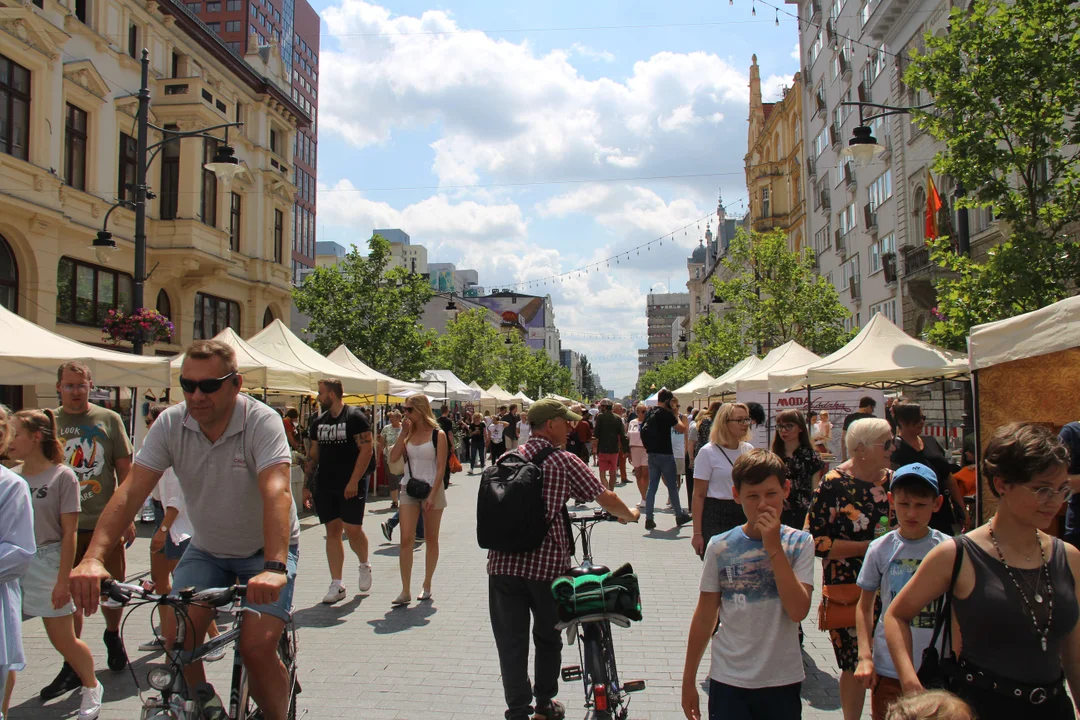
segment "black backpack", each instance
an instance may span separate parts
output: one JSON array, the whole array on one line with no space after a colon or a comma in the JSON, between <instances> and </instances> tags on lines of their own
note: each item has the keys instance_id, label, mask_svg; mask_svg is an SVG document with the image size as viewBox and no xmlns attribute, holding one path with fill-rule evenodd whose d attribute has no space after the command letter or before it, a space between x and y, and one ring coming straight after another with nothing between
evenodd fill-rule
<instances>
[{"instance_id":1,"label":"black backpack","mask_svg":"<svg viewBox=\"0 0 1080 720\"><path fill-rule=\"evenodd\" d=\"M662 441L660 437L669 428L660 428L657 416L661 409L657 407L652 409L647 413L644 421L641 425L639 432L641 441L647 452L655 452L660 449Z\"/></svg>"},{"instance_id":2,"label":"black backpack","mask_svg":"<svg viewBox=\"0 0 1080 720\"><path fill-rule=\"evenodd\" d=\"M530 462L515 452L507 454L483 471L479 488L477 506L477 538L479 546L484 549L517 553L533 551L541 547L549 528L543 494L543 471L540 465L558 449L553 447L546 447L537 452ZM562 515L569 516L564 506ZM567 517L566 526L569 532L570 524Z\"/></svg>"}]
</instances>

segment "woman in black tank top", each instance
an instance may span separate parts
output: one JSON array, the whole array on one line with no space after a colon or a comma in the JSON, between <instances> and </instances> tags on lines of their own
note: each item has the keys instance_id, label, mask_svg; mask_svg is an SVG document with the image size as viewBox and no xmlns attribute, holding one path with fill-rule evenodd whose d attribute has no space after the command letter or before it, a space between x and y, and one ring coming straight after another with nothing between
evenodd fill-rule
<instances>
[{"instance_id":1,"label":"woman in black tank top","mask_svg":"<svg viewBox=\"0 0 1080 720\"><path fill-rule=\"evenodd\" d=\"M1062 720L1075 718L1073 701L1065 690L1066 681L1074 697L1080 698L1080 629L1076 590L1080 577L1080 552L1045 533L1070 493L1067 451L1055 435L1037 424L1021 423L1001 427L986 446L981 473L999 504L993 519L962 537L934 548L923 561L914 577L892 602L883 621L890 652L906 694L922 690L911 653L910 623L922 609L949 590L957 553L961 553L959 571L952 589L954 615L963 647L955 663L947 663L949 688L969 703L980 720L1032 718Z\"/></svg>"}]
</instances>

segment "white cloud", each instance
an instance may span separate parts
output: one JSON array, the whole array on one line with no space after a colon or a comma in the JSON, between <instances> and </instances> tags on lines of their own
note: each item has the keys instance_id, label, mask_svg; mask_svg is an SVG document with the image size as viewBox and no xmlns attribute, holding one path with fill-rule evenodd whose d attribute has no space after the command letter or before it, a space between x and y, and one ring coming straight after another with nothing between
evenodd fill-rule
<instances>
[{"instance_id":1,"label":"white cloud","mask_svg":"<svg viewBox=\"0 0 1080 720\"><path fill-rule=\"evenodd\" d=\"M762 84L762 94L764 102L776 102L782 98L784 89L792 87L794 74L788 74L786 75L770 75Z\"/></svg>"},{"instance_id":2,"label":"white cloud","mask_svg":"<svg viewBox=\"0 0 1080 720\"><path fill-rule=\"evenodd\" d=\"M615 57L613 53L607 51L595 49L576 42L571 45L571 50L578 55L587 59L601 61L610 63L614 61Z\"/></svg>"},{"instance_id":3,"label":"white cloud","mask_svg":"<svg viewBox=\"0 0 1080 720\"><path fill-rule=\"evenodd\" d=\"M797 61L801 61L801 55L800 46L799 42L796 42L790 55L791 58Z\"/></svg>"}]
</instances>

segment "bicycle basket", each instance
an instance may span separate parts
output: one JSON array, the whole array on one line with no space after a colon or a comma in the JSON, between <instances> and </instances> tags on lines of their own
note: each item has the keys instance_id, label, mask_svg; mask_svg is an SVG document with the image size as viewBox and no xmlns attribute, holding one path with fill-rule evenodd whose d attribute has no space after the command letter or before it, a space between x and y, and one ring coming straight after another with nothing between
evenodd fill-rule
<instances>
[{"instance_id":1,"label":"bicycle basket","mask_svg":"<svg viewBox=\"0 0 1080 720\"><path fill-rule=\"evenodd\" d=\"M634 621L640 621L642 617L639 582L630 565L626 564L615 571L604 575L589 575L578 577L559 577L552 584L552 593L556 601L558 618L562 622L567 622L584 616L603 613L616 613Z\"/></svg>"}]
</instances>

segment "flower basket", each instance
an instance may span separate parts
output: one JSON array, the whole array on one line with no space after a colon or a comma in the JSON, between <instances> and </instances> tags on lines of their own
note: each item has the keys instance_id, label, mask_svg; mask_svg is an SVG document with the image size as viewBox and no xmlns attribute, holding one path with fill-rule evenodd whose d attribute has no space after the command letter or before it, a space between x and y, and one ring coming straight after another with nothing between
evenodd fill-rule
<instances>
[{"instance_id":1,"label":"flower basket","mask_svg":"<svg viewBox=\"0 0 1080 720\"><path fill-rule=\"evenodd\" d=\"M143 308L127 315L121 310L109 310L103 329L103 340L119 345L124 342L133 342L137 330L141 331L144 344L149 345L159 342L170 342L174 329L173 323L156 310Z\"/></svg>"}]
</instances>

